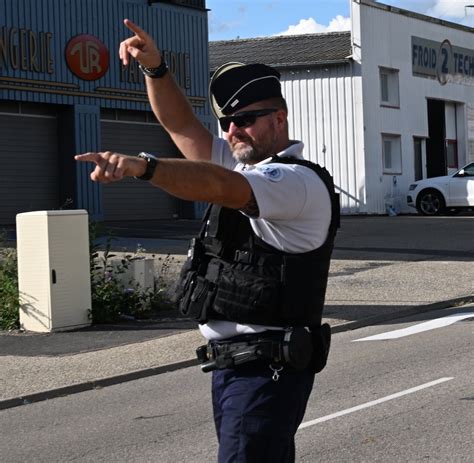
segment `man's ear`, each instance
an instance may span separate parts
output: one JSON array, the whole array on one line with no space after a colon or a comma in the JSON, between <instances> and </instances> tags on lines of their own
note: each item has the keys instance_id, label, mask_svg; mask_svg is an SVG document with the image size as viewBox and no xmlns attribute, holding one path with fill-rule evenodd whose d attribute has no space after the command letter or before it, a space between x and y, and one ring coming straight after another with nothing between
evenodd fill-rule
<instances>
[{"instance_id":1,"label":"man's ear","mask_svg":"<svg viewBox=\"0 0 474 463\"><path fill-rule=\"evenodd\" d=\"M287 113L285 110L281 109L279 109L276 113L278 128L281 129L285 127L287 122Z\"/></svg>"}]
</instances>

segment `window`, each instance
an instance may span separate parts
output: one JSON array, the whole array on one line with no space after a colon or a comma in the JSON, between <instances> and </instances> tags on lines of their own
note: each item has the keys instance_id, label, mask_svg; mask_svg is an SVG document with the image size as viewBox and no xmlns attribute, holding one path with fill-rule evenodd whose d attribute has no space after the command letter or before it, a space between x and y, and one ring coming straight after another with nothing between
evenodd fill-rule
<instances>
[{"instance_id":1,"label":"window","mask_svg":"<svg viewBox=\"0 0 474 463\"><path fill-rule=\"evenodd\" d=\"M401 140L400 136L396 135L388 135L382 134L382 145L383 167L383 174L402 174L401 151Z\"/></svg>"},{"instance_id":2,"label":"window","mask_svg":"<svg viewBox=\"0 0 474 463\"><path fill-rule=\"evenodd\" d=\"M449 168L453 168L457 169L458 167L457 146L457 141L455 140L446 140L446 151L447 167Z\"/></svg>"},{"instance_id":3,"label":"window","mask_svg":"<svg viewBox=\"0 0 474 463\"><path fill-rule=\"evenodd\" d=\"M181 6L200 9L205 11L206 7L205 0L149 0L148 3L149 5L153 3L164 3L175 4Z\"/></svg>"},{"instance_id":4,"label":"window","mask_svg":"<svg viewBox=\"0 0 474 463\"><path fill-rule=\"evenodd\" d=\"M424 141L423 138L414 137L414 180L417 181L423 179L423 145Z\"/></svg>"},{"instance_id":5,"label":"window","mask_svg":"<svg viewBox=\"0 0 474 463\"><path fill-rule=\"evenodd\" d=\"M38 115L42 117L56 117L58 112L57 106L51 104L33 103L26 102L4 101L0 101L0 113L7 113L27 115Z\"/></svg>"},{"instance_id":6,"label":"window","mask_svg":"<svg viewBox=\"0 0 474 463\"><path fill-rule=\"evenodd\" d=\"M128 110L101 108L101 120L118 121L126 121L134 123L149 123L158 124L157 120L152 112Z\"/></svg>"},{"instance_id":7,"label":"window","mask_svg":"<svg viewBox=\"0 0 474 463\"><path fill-rule=\"evenodd\" d=\"M462 170L464 170L464 174L465 176L474 177L474 163L471 163Z\"/></svg>"},{"instance_id":8,"label":"window","mask_svg":"<svg viewBox=\"0 0 474 463\"><path fill-rule=\"evenodd\" d=\"M384 106L399 108L399 71L394 69L380 68L380 79L381 101L381 105Z\"/></svg>"}]
</instances>

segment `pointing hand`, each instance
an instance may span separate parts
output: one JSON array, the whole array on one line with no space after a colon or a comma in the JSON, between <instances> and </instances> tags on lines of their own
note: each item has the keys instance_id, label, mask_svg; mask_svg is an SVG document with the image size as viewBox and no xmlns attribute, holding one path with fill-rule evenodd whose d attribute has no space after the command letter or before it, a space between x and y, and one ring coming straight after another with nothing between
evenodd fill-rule
<instances>
[{"instance_id":1,"label":"pointing hand","mask_svg":"<svg viewBox=\"0 0 474 463\"><path fill-rule=\"evenodd\" d=\"M146 169L146 161L138 157L124 155L107 151L105 152L90 152L75 156L75 161L88 162L92 162L97 165L90 176L93 181L104 183L108 183L121 180L125 177L142 176Z\"/></svg>"},{"instance_id":2,"label":"pointing hand","mask_svg":"<svg viewBox=\"0 0 474 463\"><path fill-rule=\"evenodd\" d=\"M157 68L161 63L161 54L153 39L145 31L128 19L124 19L124 23L127 28L132 31L135 35L121 42L119 49L119 56L124 66L128 65L130 61L130 55L146 68Z\"/></svg>"}]
</instances>

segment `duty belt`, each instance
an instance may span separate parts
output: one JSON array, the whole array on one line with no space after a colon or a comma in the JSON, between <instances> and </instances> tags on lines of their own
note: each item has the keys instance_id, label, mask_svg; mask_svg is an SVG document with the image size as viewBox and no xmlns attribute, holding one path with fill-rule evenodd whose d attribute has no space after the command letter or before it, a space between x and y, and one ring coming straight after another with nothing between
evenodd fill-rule
<instances>
[{"instance_id":1,"label":"duty belt","mask_svg":"<svg viewBox=\"0 0 474 463\"><path fill-rule=\"evenodd\" d=\"M207 345L201 346L196 349L197 358L201 361L201 368L204 373L218 369L234 368L245 363L263 360L277 366L288 365L297 369L305 368L309 363L313 350L310 334L305 328L297 327L279 331L269 331L257 334L240 336L222 341L210 341Z\"/></svg>"}]
</instances>

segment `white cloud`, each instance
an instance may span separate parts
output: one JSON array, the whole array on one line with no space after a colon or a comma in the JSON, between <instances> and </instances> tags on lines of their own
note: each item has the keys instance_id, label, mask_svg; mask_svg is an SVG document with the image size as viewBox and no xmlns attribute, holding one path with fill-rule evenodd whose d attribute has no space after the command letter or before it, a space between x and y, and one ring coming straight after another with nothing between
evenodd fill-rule
<instances>
[{"instance_id":1,"label":"white cloud","mask_svg":"<svg viewBox=\"0 0 474 463\"><path fill-rule=\"evenodd\" d=\"M275 35L298 35L303 34L324 32L326 28L324 25L319 24L311 17L307 19L301 19L297 25L290 25L287 30Z\"/></svg>"},{"instance_id":2,"label":"white cloud","mask_svg":"<svg viewBox=\"0 0 474 463\"><path fill-rule=\"evenodd\" d=\"M323 25L318 23L311 17L307 19L301 19L297 25L290 25L287 30L275 35L297 35L315 33L319 33L341 31L346 31L350 30L351 26L351 22L350 18L338 15L331 20L328 26Z\"/></svg>"},{"instance_id":3,"label":"white cloud","mask_svg":"<svg viewBox=\"0 0 474 463\"><path fill-rule=\"evenodd\" d=\"M326 32L347 31L351 30L351 18L349 17L344 17L341 15L337 15L336 17L331 20L327 28Z\"/></svg>"}]
</instances>

